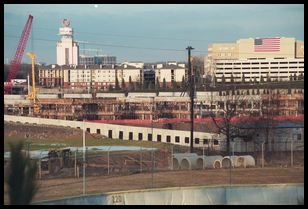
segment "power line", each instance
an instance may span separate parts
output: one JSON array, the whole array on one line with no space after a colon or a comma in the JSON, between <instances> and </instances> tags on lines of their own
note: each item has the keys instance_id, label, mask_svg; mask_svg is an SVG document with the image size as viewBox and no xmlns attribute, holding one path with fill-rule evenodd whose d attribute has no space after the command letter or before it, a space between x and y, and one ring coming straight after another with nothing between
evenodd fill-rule
<instances>
[{"instance_id":1,"label":"power line","mask_svg":"<svg viewBox=\"0 0 308 209\"><path fill-rule=\"evenodd\" d=\"M107 46L112 47L127 48L138 49L147 50L151 50L168 51L172 51L183 52L186 50L182 49L175 49L161 48L143 47L133 46L121 45L111 44L107 44L96 42L88 42L87 45L94 45ZM35 38L35 40L40 41L57 42L58 40L45 39L41 38ZM19 38L18 36L6 35L4 36L6 37Z\"/></svg>"},{"instance_id":2,"label":"power line","mask_svg":"<svg viewBox=\"0 0 308 209\"><path fill-rule=\"evenodd\" d=\"M168 51L179 52L183 52L187 50L183 49L179 49L163 48L143 47L135 46L121 45L111 44L107 44L99 42L86 42L87 45L95 45L111 47L123 48L138 49L146 50L161 51ZM47 39L41 38L35 38L33 39L38 41L55 42L53 43L60 41L58 40ZM204 53L208 53L208 51L202 50L194 50L195 52ZM19 38L18 36L10 35L4 35L5 37L18 38ZM256 55L256 53L251 53L246 52L240 54L247 54ZM219 54L223 52L221 52L211 52L211 54ZM283 54L279 53L279 55L294 55L292 54L286 54L288 53ZM269 54L267 53L262 53L258 52L259 55L264 54ZM231 59L229 60L233 60L235 59ZM222 53L227 53L225 52L224 52Z\"/></svg>"},{"instance_id":3,"label":"power line","mask_svg":"<svg viewBox=\"0 0 308 209\"><path fill-rule=\"evenodd\" d=\"M155 39L163 40L180 41L187 41L204 42L208 41L210 40L206 40L190 39L190 40L182 38L178 38L162 37L147 36L131 35L112 34L100 33L84 32L76 31L73 33L78 34L85 34L101 36L108 36L115 37L113 36L121 37L132 38ZM36 30L53 31L57 30L59 29L54 29L39 27L38 29L36 26ZM5 23L4 25L16 27L20 27L21 26L10 24Z\"/></svg>"},{"instance_id":4,"label":"power line","mask_svg":"<svg viewBox=\"0 0 308 209\"><path fill-rule=\"evenodd\" d=\"M190 41L203 42L207 42L212 40L198 39L188 39L172 37L173 38L167 37L162 37L148 36L130 35L114 34L100 33L86 32L74 31L75 34L87 34L101 36L109 36L113 37L115 36L119 37L134 38L154 39L166 40L177 41ZM52 31L58 31L58 29L54 29L41 27L36 27L35 30ZM20 27L20 26L12 24L4 23L4 25L15 27ZM286 45L294 45L292 44L283 44ZM198 52L205 52L203 51L195 51ZM224 42L227 43L231 43L229 42ZM225 43L220 43L223 44Z\"/></svg>"}]
</instances>

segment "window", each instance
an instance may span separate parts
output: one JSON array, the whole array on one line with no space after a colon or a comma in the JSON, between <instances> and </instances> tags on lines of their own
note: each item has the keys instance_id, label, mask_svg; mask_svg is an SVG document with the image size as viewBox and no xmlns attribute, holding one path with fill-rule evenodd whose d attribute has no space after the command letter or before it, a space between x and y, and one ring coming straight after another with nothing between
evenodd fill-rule
<instances>
[{"instance_id":1,"label":"window","mask_svg":"<svg viewBox=\"0 0 308 209\"><path fill-rule=\"evenodd\" d=\"M171 142L171 137L172 136L168 135L166 137L166 142L170 142L169 143Z\"/></svg>"},{"instance_id":2,"label":"window","mask_svg":"<svg viewBox=\"0 0 308 209\"><path fill-rule=\"evenodd\" d=\"M100 129L97 129L96 133L99 134L101 133Z\"/></svg>"},{"instance_id":3,"label":"window","mask_svg":"<svg viewBox=\"0 0 308 209\"><path fill-rule=\"evenodd\" d=\"M297 140L301 140L301 134L297 134Z\"/></svg>"},{"instance_id":4,"label":"window","mask_svg":"<svg viewBox=\"0 0 308 209\"><path fill-rule=\"evenodd\" d=\"M218 145L219 143L217 139L214 140L214 145Z\"/></svg>"},{"instance_id":5,"label":"window","mask_svg":"<svg viewBox=\"0 0 308 209\"><path fill-rule=\"evenodd\" d=\"M123 131L119 131L119 139L123 139Z\"/></svg>"},{"instance_id":6,"label":"window","mask_svg":"<svg viewBox=\"0 0 308 209\"><path fill-rule=\"evenodd\" d=\"M90 128L87 128L86 131L90 133Z\"/></svg>"},{"instance_id":7,"label":"window","mask_svg":"<svg viewBox=\"0 0 308 209\"><path fill-rule=\"evenodd\" d=\"M133 140L133 132L129 132L129 140Z\"/></svg>"},{"instance_id":8,"label":"window","mask_svg":"<svg viewBox=\"0 0 308 209\"><path fill-rule=\"evenodd\" d=\"M203 144L208 144L208 139L203 139Z\"/></svg>"},{"instance_id":9,"label":"window","mask_svg":"<svg viewBox=\"0 0 308 209\"><path fill-rule=\"evenodd\" d=\"M139 141L143 139L143 134L141 133L138 134L138 139Z\"/></svg>"},{"instance_id":10,"label":"window","mask_svg":"<svg viewBox=\"0 0 308 209\"><path fill-rule=\"evenodd\" d=\"M152 134L148 134L148 141L152 141Z\"/></svg>"},{"instance_id":11,"label":"window","mask_svg":"<svg viewBox=\"0 0 308 209\"><path fill-rule=\"evenodd\" d=\"M157 142L161 142L161 135L157 135Z\"/></svg>"},{"instance_id":12,"label":"window","mask_svg":"<svg viewBox=\"0 0 308 209\"><path fill-rule=\"evenodd\" d=\"M185 137L185 143L187 143L188 145L189 141L189 137Z\"/></svg>"},{"instance_id":13,"label":"window","mask_svg":"<svg viewBox=\"0 0 308 209\"><path fill-rule=\"evenodd\" d=\"M199 138L195 138L195 144L199 144Z\"/></svg>"},{"instance_id":14,"label":"window","mask_svg":"<svg viewBox=\"0 0 308 209\"><path fill-rule=\"evenodd\" d=\"M108 138L112 138L112 130L108 130Z\"/></svg>"},{"instance_id":15,"label":"window","mask_svg":"<svg viewBox=\"0 0 308 209\"><path fill-rule=\"evenodd\" d=\"M180 142L180 137L178 136L175 137L175 142L178 143Z\"/></svg>"}]
</instances>

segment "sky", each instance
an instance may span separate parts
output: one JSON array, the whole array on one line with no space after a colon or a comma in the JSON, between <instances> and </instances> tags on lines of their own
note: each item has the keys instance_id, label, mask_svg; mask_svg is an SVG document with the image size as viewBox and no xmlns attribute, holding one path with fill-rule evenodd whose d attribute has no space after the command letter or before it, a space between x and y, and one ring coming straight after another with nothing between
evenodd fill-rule
<instances>
[{"instance_id":1,"label":"sky","mask_svg":"<svg viewBox=\"0 0 308 209\"><path fill-rule=\"evenodd\" d=\"M74 32L74 39L85 43L80 43L80 49L95 49L102 50L103 54L108 54L117 57L117 62L132 61L154 62L163 61L187 61L187 46L193 46L191 54L197 56L203 56L207 54L208 45L212 43L231 43L243 38L292 37L304 41L304 4L193 4L33 4L4 4L4 63L8 62L13 58L24 26L30 13L34 17L31 32L22 62L30 64L30 60L25 54L33 50L37 56L37 62L43 62L47 64L56 64L56 41L60 39L58 34L62 19L69 19Z\"/></svg>"}]
</instances>

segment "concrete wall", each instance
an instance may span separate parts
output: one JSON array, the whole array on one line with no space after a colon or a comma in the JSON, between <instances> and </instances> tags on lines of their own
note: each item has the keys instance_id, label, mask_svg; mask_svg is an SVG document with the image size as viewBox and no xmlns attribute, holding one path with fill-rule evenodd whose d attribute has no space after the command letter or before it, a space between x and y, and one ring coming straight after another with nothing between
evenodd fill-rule
<instances>
[{"instance_id":1,"label":"concrete wall","mask_svg":"<svg viewBox=\"0 0 308 209\"><path fill-rule=\"evenodd\" d=\"M167 142L167 136L170 136L171 140L170 143L178 144L179 145L190 146L190 144L185 142L185 137L190 138L190 131L184 131L164 129L152 128L145 127L129 126L112 124L100 123L88 122L84 122L85 130L90 129L90 133L97 133L97 129L99 129L102 135L109 136L109 131L112 131L112 138L119 139L119 132L122 131L123 133L123 140L129 140L130 133L132 132L133 140L137 141L139 133L142 133L142 140L147 142L148 138L148 134L153 134L152 139L153 141L157 141L157 135L161 135L161 142ZM70 121L66 120L50 119L20 116L4 115L4 121L19 122L24 123L50 125L60 126L83 129L83 121ZM211 140L215 138L220 138L216 134L201 132L194 132L194 137L200 139L200 143L195 145L195 147L202 147L203 145L202 140L205 139ZM180 142L175 142L175 137L180 136ZM219 145L216 145L217 149L219 148Z\"/></svg>"},{"instance_id":2,"label":"concrete wall","mask_svg":"<svg viewBox=\"0 0 308 209\"><path fill-rule=\"evenodd\" d=\"M264 185L261 184L257 185L233 185L231 188L229 185L223 186L184 187L164 188L145 190L141 190L117 192L67 198L66 199L52 200L34 203L34 204L51 205L65 205L69 204L92 205L170 205L248 205L246 204L255 205L293 205L304 204L304 184L274 184Z\"/></svg>"}]
</instances>

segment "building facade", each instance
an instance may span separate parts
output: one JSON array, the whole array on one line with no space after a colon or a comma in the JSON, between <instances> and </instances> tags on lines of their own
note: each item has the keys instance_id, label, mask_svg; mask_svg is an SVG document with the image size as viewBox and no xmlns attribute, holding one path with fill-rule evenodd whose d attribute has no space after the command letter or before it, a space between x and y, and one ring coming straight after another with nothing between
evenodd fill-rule
<instances>
[{"instance_id":1,"label":"building facade","mask_svg":"<svg viewBox=\"0 0 308 209\"><path fill-rule=\"evenodd\" d=\"M180 85L183 79L185 80L187 76L187 69L185 68L185 64L174 62L168 62L165 64L157 64L155 68L155 83L158 81L161 87L164 85L164 80L165 80L167 87L172 87L172 86L175 81L177 85Z\"/></svg>"},{"instance_id":2,"label":"building facade","mask_svg":"<svg viewBox=\"0 0 308 209\"><path fill-rule=\"evenodd\" d=\"M103 65L107 65L116 64L116 58L115 56L103 55L90 56L84 55L80 55L79 58L79 65L98 65L102 64Z\"/></svg>"},{"instance_id":3,"label":"building facade","mask_svg":"<svg viewBox=\"0 0 308 209\"><path fill-rule=\"evenodd\" d=\"M304 44L302 41L298 41L293 38L276 37L278 38L255 38L241 39L234 43L212 44L208 46L208 54L205 58L204 66L206 75L216 76L218 82L231 82L232 80L236 82L245 81L245 82L254 81L260 82L263 76L265 82L269 76L270 80L283 81L289 80L291 76L297 76L304 75Z\"/></svg>"}]
</instances>

